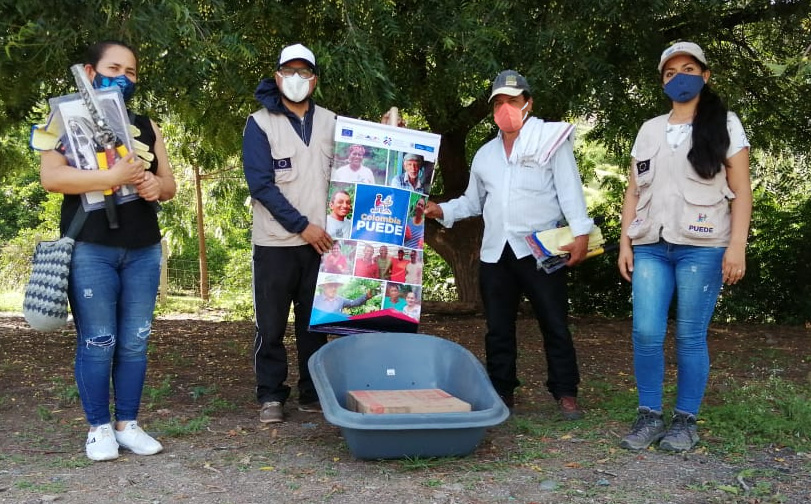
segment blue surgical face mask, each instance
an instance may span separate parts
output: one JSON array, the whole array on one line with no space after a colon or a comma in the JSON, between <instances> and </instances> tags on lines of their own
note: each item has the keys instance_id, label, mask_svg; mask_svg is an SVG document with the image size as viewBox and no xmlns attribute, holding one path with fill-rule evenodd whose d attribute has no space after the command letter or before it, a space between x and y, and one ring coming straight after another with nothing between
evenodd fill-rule
<instances>
[{"instance_id":1,"label":"blue surgical face mask","mask_svg":"<svg viewBox=\"0 0 811 504\"><path fill-rule=\"evenodd\" d=\"M682 103L690 101L700 93L705 84L704 79L702 75L678 73L670 81L665 84L664 89L665 94L673 101Z\"/></svg>"},{"instance_id":2,"label":"blue surgical face mask","mask_svg":"<svg viewBox=\"0 0 811 504\"><path fill-rule=\"evenodd\" d=\"M97 72L93 80L93 85L94 89L103 89L115 86L120 87L124 100L127 101L132 97L135 91L136 84L123 74L115 77L109 77Z\"/></svg>"}]
</instances>

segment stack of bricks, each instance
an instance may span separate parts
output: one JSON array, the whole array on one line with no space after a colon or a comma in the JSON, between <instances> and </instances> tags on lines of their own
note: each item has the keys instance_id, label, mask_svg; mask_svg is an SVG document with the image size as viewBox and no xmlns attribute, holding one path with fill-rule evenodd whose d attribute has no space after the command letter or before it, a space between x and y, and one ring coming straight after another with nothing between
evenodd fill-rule
<instances>
[{"instance_id":1,"label":"stack of bricks","mask_svg":"<svg viewBox=\"0 0 811 504\"><path fill-rule=\"evenodd\" d=\"M415 389L413 390L373 390L351 391L347 392L347 409L364 414L423 413L470 412L472 409L470 404L455 397L440 389Z\"/></svg>"}]
</instances>

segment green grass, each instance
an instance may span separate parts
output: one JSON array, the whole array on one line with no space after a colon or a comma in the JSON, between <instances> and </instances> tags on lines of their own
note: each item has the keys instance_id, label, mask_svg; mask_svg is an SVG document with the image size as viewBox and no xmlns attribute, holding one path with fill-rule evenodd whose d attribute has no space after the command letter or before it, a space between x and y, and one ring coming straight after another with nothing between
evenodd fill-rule
<instances>
[{"instance_id":1,"label":"green grass","mask_svg":"<svg viewBox=\"0 0 811 504\"><path fill-rule=\"evenodd\" d=\"M156 306L156 315L179 314L191 314L199 312L208 305L202 298L189 296L179 296L169 295L164 302L159 302Z\"/></svg>"},{"instance_id":2,"label":"green grass","mask_svg":"<svg viewBox=\"0 0 811 504\"><path fill-rule=\"evenodd\" d=\"M440 468L448 464L454 464L461 459L454 457L429 457L425 458L421 457L405 457L405 458L398 460L397 463L403 470L410 471L417 471Z\"/></svg>"},{"instance_id":3,"label":"green grass","mask_svg":"<svg viewBox=\"0 0 811 504\"><path fill-rule=\"evenodd\" d=\"M202 397L206 395L210 395L217 391L217 386L213 385L209 386L198 385L193 387L189 393L195 402Z\"/></svg>"},{"instance_id":4,"label":"green grass","mask_svg":"<svg viewBox=\"0 0 811 504\"><path fill-rule=\"evenodd\" d=\"M50 458L47 462L48 466L55 469L77 469L92 466L95 462L83 456L74 456L70 457L64 457Z\"/></svg>"},{"instance_id":5,"label":"green grass","mask_svg":"<svg viewBox=\"0 0 811 504\"><path fill-rule=\"evenodd\" d=\"M787 446L799 451L811 451L811 384L797 384L778 377L771 377L764 380L758 380L741 384L733 382L734 386L720 394L720 404L705 407L700 417L705 421L703 428L713 437L721 439L720 446L721 450L732 454L744 454L750 446Z\"/></svg>"},{"instance_id":6,"label":"green grass","mask_svg":"<svg viewBox=\"0 0 811 504\"><path fill-rule=\"evenodd\" d=\"M52 389L54 396L58 399L61 406L73 405L77 403L79 399L78 387L72 383L67 383L62 377L56 377L51 380L53 385Z\"/></svg>"},{"instance_id":7,"label":"green grass","mask_svg":"<svg viewBox=\"0 0 811 504\"><path fill-rule=\"evenodd\" d=\"M45 483L35 483L25 480L15 482L15 487L21 490L29 490L29 491L47 494L53 494L64 493L67 489L65 483L60 481Z\"/></svg>"},{"instance_id":8,"label":"green grass","mask_svg":"<svg viewBox=\"0 0 811 504\"><path fill-rule=\"evenodd\" d=\"M234 411L238 408L236 404L225 399L218 397L214 397L209 400L207 405L202 409L202 414L207 416L218 412L225 411Z\"/></svg>"},{"instance_id":9,"label":"green grass","mask_svg":"<svg viewBox=\"0 0 811 504\"><path fill-rule=\"evenodd\" d=\"M200 432L207 427L210 422L210 418L206 414L186 420L176 419L153 421L150 425L150 430L162 432L171 437L176 437L188 435Z\"/></svg>"},{"instance_id":10,"label":"green grass","mask_svg":"<svg viewBox=\"0 0 811 504\"><path fill-rule=\"evenodd\" d=\"M15 312L22 313L22 307L24 294L22 290L18 291L10 291L0 292L0 312Z\"/></svg>"},{"instance_id":11,"label":"green grass","mask_svg":"<svg viewBox=\"0 0 811 504\"><path fill-rule=\"evenodd\" d=\"M149 385L144 385L143 396L148 399L148 408L152 408L157 404L163 403L162 402L171 395L172 391L171 383L174 378L172 375L166 375L160 385L156 387Z\"/></svg>"},{"instance_id":12,"label":"green grass","mask_svg":"<svg viewBox=\"0 0 811 504\"><path fill-rule=\"evenodd\" d=\"M42 405L38 405L36 411L37 411L37 415L40 420L45 422L49 421L53 419L53 413L50 408Z\"/></svg>"}]
</instances>

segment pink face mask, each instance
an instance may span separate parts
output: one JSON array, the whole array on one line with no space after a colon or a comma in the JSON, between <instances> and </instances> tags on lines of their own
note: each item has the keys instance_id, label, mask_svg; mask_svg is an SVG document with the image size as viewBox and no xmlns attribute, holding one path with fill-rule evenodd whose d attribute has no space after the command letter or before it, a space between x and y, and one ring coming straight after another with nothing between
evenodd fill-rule
<instances>
[{"instance_id":1,"label":"pink face mask","mask_svg":"<svg viewBox=\"0 0 811 504\"><path fill-rule=\"evenodd\" d=\"M526 119L528 112L521 114L528 107L529 101L522 108L518 108L507 103L503 103L494 113L494 120L497 125L503 132L510 133L517 131L522 127L524 119Z\"/></svg>"}]
</instances>

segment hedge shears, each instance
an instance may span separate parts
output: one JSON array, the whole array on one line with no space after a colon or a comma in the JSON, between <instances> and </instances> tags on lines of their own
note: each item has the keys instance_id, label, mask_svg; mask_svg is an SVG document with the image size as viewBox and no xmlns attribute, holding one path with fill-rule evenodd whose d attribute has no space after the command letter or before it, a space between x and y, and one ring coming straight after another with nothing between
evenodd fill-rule
<instances>
[{"instance_id":1,"label":"hedge shears","mask_svg":"<svg viewBox=\"0 0 811 504\"><path fill-rule=\"evenodd\" d=\"M96 154L99 170L107 170L115 164L116 160L128 155L128 149L116 135L105 116L82 64L71 65L71 71L76 81L79 93L92 120L93 134L93 139L96 145ZM105 209L110 229L115 229L119 228L116 206L116 201L112 189L104 190Z\"/></svg>"}]
</instances>

